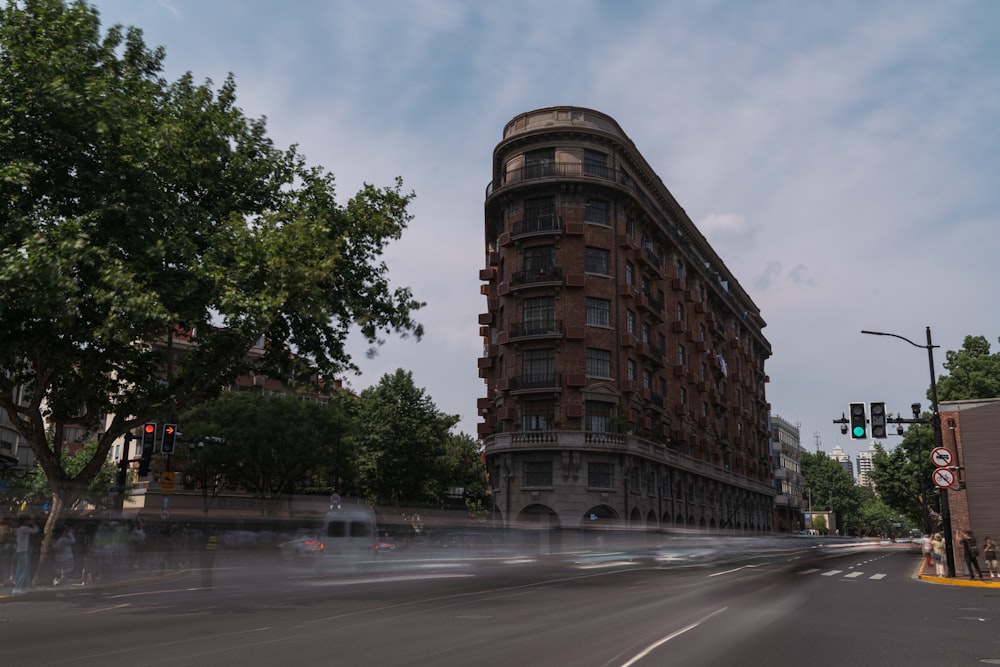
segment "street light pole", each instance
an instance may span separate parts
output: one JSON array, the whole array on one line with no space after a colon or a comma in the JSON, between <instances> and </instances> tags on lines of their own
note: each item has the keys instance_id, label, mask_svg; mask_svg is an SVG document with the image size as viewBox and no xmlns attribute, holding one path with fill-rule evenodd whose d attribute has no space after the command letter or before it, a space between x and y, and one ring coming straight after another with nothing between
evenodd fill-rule
<instances>
[{"instance_id":1,"label":"street light pole","mask_svg":"<svg viewBox=\"0 0 1000 667\"><path fill-rule=\"evenodd\" d=\"M931 330L929 325L926 329L926 345L920 345L907 338L897 334L862 330L862 334L894 337L903 340L916 347L927 350L931 385L931 420L935 442L935 447L939 448L943 447L943 440L940 415L938 408L938 399L936 377L932 350L936 347L932 342ZM947 570L949 577L955 577L955 565L948 488L941 488L939 492L941 501L942 526L945 539Z\"/></svg>"}]
</instances>

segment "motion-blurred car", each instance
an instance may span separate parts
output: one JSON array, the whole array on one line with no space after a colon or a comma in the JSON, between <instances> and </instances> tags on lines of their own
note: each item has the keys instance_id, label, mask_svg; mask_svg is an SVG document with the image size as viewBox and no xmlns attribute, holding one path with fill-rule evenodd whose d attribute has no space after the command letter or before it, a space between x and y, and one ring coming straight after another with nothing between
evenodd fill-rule
<instances>
[{"instance_id":1,"label":"motion-blurred car","mask_svg":"<svg viewBox=\"0 0 1000 667\"><path fill-rule=\"evenodd\" d=\"M322 553L324 549L323 543L312 533L300 533L294 538L281 543L277 546L282 557L290 558L314 556Z\"/></svg>"}]
</instances>

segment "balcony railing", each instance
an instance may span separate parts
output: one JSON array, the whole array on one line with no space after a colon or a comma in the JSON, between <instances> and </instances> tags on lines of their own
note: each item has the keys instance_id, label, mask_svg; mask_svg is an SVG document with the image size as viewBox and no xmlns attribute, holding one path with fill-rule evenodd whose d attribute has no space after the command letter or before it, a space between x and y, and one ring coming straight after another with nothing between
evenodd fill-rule
<instances>
[{"instance_id":1,"label":"balcony railing","mask_svg":"<svg viewBox=\"0 0 1000 667\"><path fill-rule=\"evenodd\" d=\"M577 450L587 448L597 451L622 452L635 455L651 461L662 463L706 477L744 488L770 496L777 495L772 483L750 478L705 461L659 443L631 434L604 432L570 431L554 430L491 434L486 438L485 449L486 456L512 450L529 450L540 446L549 449L553 447Z\"/></svg>"},{"instance_id":2,"label":"balcony railing","mask_svg":"<svg viewBox=\"0 0 1000 667\"><path fill-rule=\"evenodd\" d=\"M558 336L562 334L562 323L560 319L546 322L512 323L509 327L509 339L532 337L537 337Z\"/></svg>"},{"instance_id":3,"label":"balcony railing","mask_svg":"<svg viewBox=\"0 0 1000 667\"><path fill-rule=\"evenodd\" d=\"M542 373L538 374L528 374L510 378L510 388L512 391L525 390L561 388L561 382L560 375L556 373Z\"/></svg>"},{"instance_id":4,"label":"balcony railing","mask_svg":"<svg viewBox=\"0 0 1000 667\"><path fill-rule=\"evenodd\" d=\"M527 216L522 220L513 224L511 230L511 234L512 238L516 238L530 234L561 232L561 219L553 212L546 212Z\"/></svg>"},{"instance_id":5,"label":"balcony railing","mask_svg":"<svg viewBox=\"0 0 1000 667\"><path fill-rule=\"evenodd\" d=\"M532 284L537 283L558 282L562 282L562 272L561 268L552 266L526 271L515 272L511 277L511 286Z\"/></svg>"}]
</instances>

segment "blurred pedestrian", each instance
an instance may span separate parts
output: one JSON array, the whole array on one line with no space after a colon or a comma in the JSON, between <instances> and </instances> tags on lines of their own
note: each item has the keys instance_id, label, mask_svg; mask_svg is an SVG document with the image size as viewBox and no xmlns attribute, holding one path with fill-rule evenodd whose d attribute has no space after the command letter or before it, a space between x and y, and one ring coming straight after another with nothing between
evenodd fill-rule
<instances>
[{"instance_id":1,"label":"blurred pedestrian","mask_svg":"<svg viewBox=\"0 0 1000 667\"><path fill-rule=\"evenodd\" d=\"M997 555L997 545L990 537L986 537L984 543L983 552L985 564L991 578L1000 577L1000 570L998 570Z\"/></svg>"},{"instance_id":2,"label":"blurred pedestrian","mask_svg":"<svg viewBox=\"0 0 1000 667\"><path fill-rule=\"evenodd\" d=\"M944 537L939 533L935 533L931 540L932 550L932 556L934 563L936 576L941 577L945 577L945 553L946 549Z\"/></svg>"},{"instance_id":3,"label":"blurred pedestrian","mask_svg":"<svg viewBox=\"0 0 1000 667\"><path fill-rule=\"evenodd\" d=\"M64 583L66 577L72 574L75 569L74 547L76 540L73 530L68 526L64 526L59 537L53 542L54 558L56 575L53 581L53 586L58 586Z\"/></svg>"},{"instance_id":4,"label":"blurred pedestrian","mask_svg":"<svg viewBox=\"0 0 1000 667\"><path fill-rule=\"evenodd\" d=\"M30 570L31 538L40 531L35 524L33 517L29 516L19 516L16 532L15 563L15 585L12 593L16 595L27 592L30 580Z\"/></svg>"},{"instance_id":5,"label":"blurred pedestrian","mask_svg":"<svg viewBox=\"0 0 1000 667\"><path fill-rule=\"evenodd\" d=\"M921 546L922 554L925 560L925 567L929 568L933 566L931 536L925 533L921 538Z\"/></svg>"},{"instance_id":6,"label":"blurred pedestrian","mask_svg":"<svg viewBox=\"0 0 1000 667\"><path fill-rule=\"evenodd\" d=\"M215 558L218 547L218 539L214 531L208 530L201 556L201 576L203 589L213 589L213 570Z\"/></svg>"},{"instance_id":7,"label":"blurred pedestrian","mask_svg":"<svg viewBox=\"0 0 1000 667\"><path fill-rule=\"evenodd\" d=\"M961 542L963 549L966 568L969 575L970 579L976 579L977 574L979 579L983 579L982 572L978 563L978 548L971 530L965 530L962 537Z\"/></svg>"}]
</instances>

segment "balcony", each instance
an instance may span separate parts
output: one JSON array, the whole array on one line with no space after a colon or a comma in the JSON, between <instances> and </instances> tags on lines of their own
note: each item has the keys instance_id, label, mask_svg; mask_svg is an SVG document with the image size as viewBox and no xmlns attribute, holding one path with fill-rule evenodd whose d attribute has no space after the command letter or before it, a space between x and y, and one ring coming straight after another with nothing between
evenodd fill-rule
<instances>
[{"instance_id":1,"label":"balcony","mask_svg":"<svg viewBox=\"0 0 1000 667\"><path fill-rule=\"evenodd\" d=\"M509 327L509 341L529 339L552 338L557 338L562 336L563 329L561 320L554 320L547 322L512 323Z\"/></svg>"},{"instance_id":2,"label":"balcony","mask_svg":"<svg viewBox=\"0 0 1000 667\"><path fill-rule=\"evenodd\" d=\"M661 443L631 434L585 431L553 430L549 431L532 431L490 434L485 439L485 452L488 457L508 452L560 449L630 454L655 463L660 463L704 477L773 497L776 493L773 485L727 470L722 464L713 464L668 447Z\"/></svg>"},{"instance_id":3,"label":"balcony","mask_svg":"<svg viewBox=\"0 0 1000 667\"><path fill-rule=\"evenodd\" d=\"M523 220L513 223L511 229L511 239L515 240L526 236L560 234L562 233L562 227L560 218L553 212L546 212L524 217Z\"/></svg>"},{"instance_id":4,"label":"balcony","mask_svg":"<svg viewBox=\"0 0 1000 667\"><path fill-rule=\"evenodd\" d=\"M511 289L521 289L538 286L562 286L563 274L561 268L557 267L546 267L526 271L522 271L514 273L511 278Z\"/></svg>"},{"instance_id":5,"label":"balcony","mask_svg":"<svg viewBox=\"0 0 1000 667\"><path fill-rule=\"evenodd\" d=\"M559 374L555 373L544 373L540 374L529 374L510 378L510 392L551 391L561 389L561 379Z\"/></svg>"}]
</instances>

